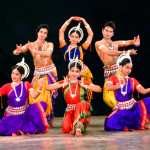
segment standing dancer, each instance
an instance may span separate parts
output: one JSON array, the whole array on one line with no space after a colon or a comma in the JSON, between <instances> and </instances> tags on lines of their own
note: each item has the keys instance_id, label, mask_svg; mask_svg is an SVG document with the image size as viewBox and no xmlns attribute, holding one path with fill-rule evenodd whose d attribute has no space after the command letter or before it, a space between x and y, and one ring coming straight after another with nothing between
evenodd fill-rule
<instances>
[{"instance_id":1,"label":"standing dancer","mask_svg":"<svg viewBox=\"0 0 150 150\"><path fill-rule=\"evenodd\" d=\"M83 62L83 57L85 53L92 41L93 35L92 29L91 28L84 18L78 17L72 17L66 21L60 29L59 32L59 37L60 47L62 51L64 56L64 60L66 61L67 65L68 65L71 59L75 59L77 55L82 62ZM84 23L86 30L87 28L88 36L86 40L82 45L83 46L77 46L77 42L78 43L82 40L83 36L83 32L81 28L80 27L80 22L77 27L75 27L71 28L68 34L69 40L70 38L70 42L69 47L65 41L64 34L64 33L67 27L70 23L73 20L78 21L82 21ZM92 83L92 80L93 76L91 72L88 67L84 64L83 63L83 67L81 72L81 76L84 76L84 80L89 82ZM87 90L87 95L86 99L88 99L89 104L92 98L92 92L91 90Z\"/></svg>"},{"instance_id":2,"label":"standing dancer","mask_svg":"<svg viewBox=\"0 0 150 150\"><path fill-rule=\"evenodd\" d=\"M53 90L57 89L62 88L63 94L64 94L64 98L67 104L67 106L64 117L62 128L63 133L70 133L71 135L74 134L77 136L83 136L81 132L85 132L88 119L90 117L91 113L91 109L90 104L86 101L85 100L85 94L87 89L91 90L95 92L101 92L102 90L100 86L96 85L93 84L87 81L84 81L84 80L83 76L79 82L78 77L80 76L82 68L82 61L78 59L78 56L76 59L72 59L70 62L68 66L70 78L69 79L64 77L64 80L57 82L55 83L57 84L50 84L47 86L47 90Z\"/></svg>"},{"instance_id":3,"label":"standing dancer","mask_svg":"<svg viewBox=\"0 0 150 150\"><path fill-rule=\"evenodd\" d=\"M22 59L22 62L16 64L12 69L11 78L13 82L12 83L8 83L4 85L0 88L0 96L5 95L9 96L8 97L8 106L5 111L5 116L1 119L0 124L0 135L10 135L15 136L21 134L21 135L28 134L28 135L38 133L43 133L48 131L49 129L46 117L45 112L47 105L45 102L36 102L35 104L29 105L28 104L28 98L29 94L32 98L37 98L40 94L43 86L44 84L44 80L39 80L37 81L39 85L38 90L35 92L32 86L29 82L25 81L25 82L21 81L24 77L26 78L27 77L29 73L29 69L28 65L24 62L24 59Z\"/></svg>"},{"instance_id":4,"label":"standing dancer","mask_svg":"<svg viewBox=\"0 0 150 150\"><path fill-rule=\"evenodd\" d=\"M105 90L105 86L107 82L108 78L116 74L116 75L120 73L118 69L119 67L116 63L118 56L121 55L123 52L127 53L124 51L118 51L118 48L123 47L125 51L125 47L131 45L139 46L140 44L140 39L138 35L136 38L135 36L133 40L121 41L113 41L111 40L112 36L114 36L115 25L114 22L110 21L106 23L105 22L103 29L102 28L103 39L95 43L95 47L98 54L98 55L103 63L104 65L104 74L105 82L103 90L103 99L107 105L113 109L116 103L116 101L114 95L112 91L109 91L109 92ZM137 55L136 50L132 50L134 49L130 50L130 55Z\"/></svg>"},{"instance_id":5,"label":"standing dancer","mask_svg":"<svg viewBox=\"0 0 150 150\"><path fill-rule=\"evenodd\" d=\"M150 97L145 98L137 102L136 101L133 97L133 93L135 89L139 92L139 93L144 94L150 93L150 88L145 89L135 78L128 77L128 76L131 72L133 67L131 59L129 55L127 56L123 54L118 58L118 64L120 64L120 71L121 71L120 75L110 77L106 85L106 90L113 90L115 97L117 101L114 109L112 113L106 118L105 123L105 130L108 131L127 131L132 130L130 131L137 130L142 130L146 128L150 128L150 126L145 124L148 118L148 123L150 123Z\"/></svg>"},{"instance_id":6,"label":"standing dancer","mask_svg":"<svg viewBox=\"0 0 150 150\"><path fill-rule=\"evenodd\" d=\"M13 51L13 54L16 55L23 53L29 50L33 58L35 69L34 73L34 77L32 81L32 84L35 91L37 91L39 85L38 84L37 79L44 79L45 81L43 88L40 95L37 99L33 99L32 97L29 97L30 103L33 104L33 103L43 101L47 103L47 107L46 112L47 119L49 123L50 127L53 127L52 122L54 118L54 109L55 99L57 95L57 91L56 90L50 91L46 91L46 86L51 83L55 83L57 80L57 71L55 66L52 60L52 54L54 45L50 42L48 42L44 39L46 39L48 35L49 26L45 24L42 24L38 26L37 31L37 40L34 42L29 42L25 45L22 48L21 44L19 47L17 44L17 49Z\"/></svg>"}]
</instances>

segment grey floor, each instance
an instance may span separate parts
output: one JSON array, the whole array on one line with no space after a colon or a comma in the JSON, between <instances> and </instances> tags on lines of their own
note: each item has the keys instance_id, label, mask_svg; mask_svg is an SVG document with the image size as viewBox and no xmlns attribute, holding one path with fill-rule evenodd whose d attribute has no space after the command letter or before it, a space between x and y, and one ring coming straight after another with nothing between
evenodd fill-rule
<instances>
[{"instance_id":1,"label":"grey floor","mask_svg":"<svg viewBox=\"0 0 150 150\"><path fill-rule=\"evenodd\" d=\"M25 135L25 136L10 137L2 136L0 138L0 150L6 150L4 149L11 150L16 150L20 149L20 150L24 149L31 150L49 150L47 149L54 150L71 150L75 149L80 150L126 150L124 149L133 150L138 150L142 149L145 150L149 150L150 148L150 130L139 131L129 132L105 132L103 127L104 125L104 120L106 116L92 116L91 119L91 124L87 129L86 133L84 133L83 137L76 137L68 134L64 134L63 135L61 126L63 118L56 117L54 121L54 127L44 134L40 134L29 136Z\"/></svg>"}]
</instances>

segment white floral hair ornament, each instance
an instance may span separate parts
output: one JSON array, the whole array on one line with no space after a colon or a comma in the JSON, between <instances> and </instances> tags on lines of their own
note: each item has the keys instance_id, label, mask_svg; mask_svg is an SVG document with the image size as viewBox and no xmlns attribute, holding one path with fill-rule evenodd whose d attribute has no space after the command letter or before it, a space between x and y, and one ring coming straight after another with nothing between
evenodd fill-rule
<instances>
[{"instance_id":1,"label":"white floral hair ornament","mask_svg":"<svg viewBox=\"0 0 150 150\"><path fill-rule=\"evenodd\" d=\"M20 62L15 65L18 65L16 69L16 71L18 67L21 66L23 67L25 72L22 78L27 78L30 72L30 68L29 67L25 62L25 61L24 57L23 57L21 62Z\"/></svg>"},{"instance_id":2,"label":"white floral hair ornament","mask_svg":"<svg viewBox=\"0 0 150 150\"><path fill-rule=\"evenodd\" d=\"M132 64L132 61L130 55L130 50L126 53L124 53L119 56L117 60L117 64L119 67L119 65L122 61L123 60L126 58L128 58L130 60L130 64Z\"/></svg>"},{"instance_id":3,"label":"white floral hair ornament","mask_svg":"<svg viewBox=\"0 0 150 150\"><path fill-rule=\"evenodd\" d=\"M78 62L81 66L81 71L83 67L83 64L81 60L77 58L79 57L77 55L75 59L71 59L68 66L69 71L70 69L71 64L75 63L75 67L77 68L77 64Z\"/></svg>"},{"instance_id":4,"label":"white floral hair ornament","mask_svg":"<svg viewBox=\"0 0 150 150\"><path fill-rule=\"evenodd\" d=\"M80 42L83 38L84 34L82 29L80 27L81 22L79 22L79 23L76 27L72 27L69 31L68 34L69 40L70 38L70 34L74 29L76 34L77 31L81 32L80 33L80 37L78 42Z\"/></svg>"}]
</instances>

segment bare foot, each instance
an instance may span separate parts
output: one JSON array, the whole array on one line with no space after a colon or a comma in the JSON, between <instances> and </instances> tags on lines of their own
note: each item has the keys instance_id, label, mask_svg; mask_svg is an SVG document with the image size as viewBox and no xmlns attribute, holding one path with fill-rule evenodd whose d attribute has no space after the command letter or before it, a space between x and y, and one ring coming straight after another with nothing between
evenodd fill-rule
<instances>
[{"instance_id":1,"label":"bare foot","mask_svg":"<svg viewBox=\"0 0 150 150\"><path fill-rule=\"evenodd\" d=\"M145 124L145 129L150 129L150 122L147 118L146 126Z\"/></svg>"},{"instance_id":2,"label":"bare foot","mask_svg":"<svg viewBox=\"0 0 150 150\"><path fill-rule=\"evenodd\" d=\"M83 137L83 135L81 133L81 128L77 128L76 131L76 135L74 136L79 137Z\"/></svg>"},{"instance_id":3,"label":"bare foot","mask_svg":"<svg viewBox=\"0 0 150 150\"><path fill-rule=\"evenodd\" d=\"M49 122L48 120L49 128L51 128L53 127L54 116Z\"/></svg>"}]
</instances>

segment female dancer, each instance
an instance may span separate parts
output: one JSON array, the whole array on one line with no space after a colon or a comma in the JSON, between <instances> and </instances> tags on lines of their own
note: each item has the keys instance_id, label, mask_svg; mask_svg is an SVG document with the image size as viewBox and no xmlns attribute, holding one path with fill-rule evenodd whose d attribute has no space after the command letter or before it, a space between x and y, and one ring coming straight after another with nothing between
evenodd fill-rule
<instances>
[{"instance_id":1,"label":"female dancer","mask_svg":"<svg viewBox=\"0 0 150 150\"><path fill-rule=\"evenodd\" d=\"M25 81L26 82L22 82L21 79L28 76L29 72L29 68L27 64L25 63L24 62L24 58L20 63L16 64L12 69L11 78L13 82L12 83L8 83L4 85L0 88L0 96L5 95L5 93L8 97L8 106L5 111L5 115L4 116L0 122L0 135L10 135L15 136L21 134L21 135L28 134L43 133L48 131L49 129L48 124L46 118L45 112L47 105L45 102L38 102L32 105L28 105L28 97L29 95L33 97L33 98L37 98L39 96L43 86L44 82L44 80L38 80L39 86L38 90L35 92L32 86L29 82Z\"/></svg>"},{"instance_id":2,"label":"female dancer","mask_svg":"<svg viewBox=\"0 0 150 150\"><path fill-rule=\"evenodd\" d=\"M65 61L66 61L67 65L68 65L71 59L75 59L77 55L82 62L83 60L83 56L85 52L88 48L91 43L93 37L93 33L91 28L84 18L78 17L72 17L66 21L60 29L59 31L59 35L60 47L63 53ZM73 20L78 21L82 21L84 23L86 30L87 28L88 36L86 40L82 45L83 46L77 46L77 42L78 43L82 40L83 36L83 32L81 28L80 27L80 22L77 27L75 27L71 28L68 34L69 40L70 38L70 42L69 47L65 41L64 34L64 33L67 27L70 23ZM84 76L84 81L88 81L88 82L92 83L92 80L93 76L91 72L88 67L84 64L83 65L83 69L82 67L81 75ZM91 90L87 90L87 95L86 100L87 98L89 103L92 97L92 92Z\"/></svg>"},{"instance_id":3,"label":"female dancer","mask_svg":"<svg viewBox=\"0 0 150 150\"><path fill-rule=\"evenodd\" d=\"M91 108L88 102L86 101L85 100L85 93L87 89L91 90L95 92L101 92L102 90L100 86L92 84L91 83L87 81L82 81L85 79L81 78L80 82L78 79L79 75L80 76L82 68L82 62L77 58L71 60L68 67L69 69L69 73L70 77L69 79L64 77L64 80L57 82L55 83L57 84L50 84L47 86L47 90L52 90L62 88L63 94L64 94L64 98L67 104L67 107L65 111L65 116L63 122L62 129L63 133L67 133L74 134L77 136L82 136L81 132L84 132L86 129L87 120L88 118L91 114Z\"/></svg>"},{"instance_id":4,"label":"female dancer","mask_svg":"<svg viewBox=\"0 0 150 150\"><path fill-rule=\"evenodd\" d=\"M120 75L110 77L106 85L106 90L111 91L113 89L116 100L117 100L116 105L112 113L106 118L104 127L106 131L127 131L131 130L131 131L135 130L139 130L147 128L149 128L150 126L146 125L147 118L150 118L150 97L144 98L144 99L137 102L136 101L133 97L133 93L135 89L140 93L142 94L146 94L150 92L150 88L145 89L135 78L128 77L132 70L133 65L132 64L130 56L125 56L125 54L121 54L123 55L119 58L120 60L120 68L121 72Z\"/></svg>"}]
</instances>

